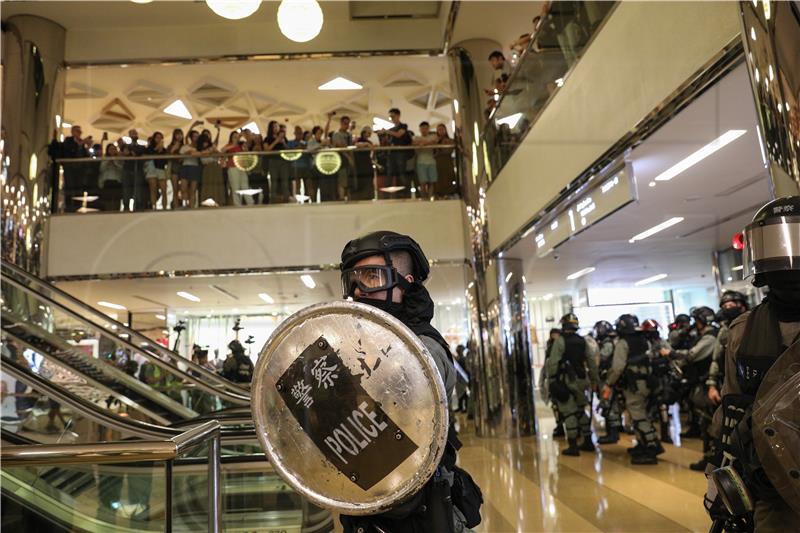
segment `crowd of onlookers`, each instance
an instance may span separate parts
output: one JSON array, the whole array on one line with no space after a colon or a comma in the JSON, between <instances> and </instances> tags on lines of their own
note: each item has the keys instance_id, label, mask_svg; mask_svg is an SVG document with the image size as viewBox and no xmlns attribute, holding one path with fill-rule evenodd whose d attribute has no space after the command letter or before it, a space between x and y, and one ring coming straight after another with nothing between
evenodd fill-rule
<instances>
[{"instance_id":1,"label":"crowd of onlookers","mask_svg":"<svg viewBox=\"0 0 800 533\"><path fill-rule=\"evenodd\" d=\"M50 152L52 159L94 158L98 161L62 162L65 210L72 211L89 208L104 210L176 209L189 207L319 201L414 197L449 197L458 193L454 155L454 142L443 123L434 128L427 122L421 122L417 133L401 120L401 110L394 108L388 112L393 126L377 131L366 125L359 130L349 117L330 114L324 127L317 125L308 131L297 125L290 132L287 125L274 120L267 124L264 134L244 128L237 129L221 142L219 123L211 129L198 129L204 122L195 121L187 132L176 128L168 138L158 130L142 141L134 128L116 142L110 142L106 133L98 144L90 137L83 137L81 126L74 125L68 138L52 143ZM322 166L316 164L315 155L325 148L349 148L335 152L339 155L338 164ZM379 147L398 148L383 151ZM331 127L336 118L339 126Z\"/></svg>"}]
</instances>

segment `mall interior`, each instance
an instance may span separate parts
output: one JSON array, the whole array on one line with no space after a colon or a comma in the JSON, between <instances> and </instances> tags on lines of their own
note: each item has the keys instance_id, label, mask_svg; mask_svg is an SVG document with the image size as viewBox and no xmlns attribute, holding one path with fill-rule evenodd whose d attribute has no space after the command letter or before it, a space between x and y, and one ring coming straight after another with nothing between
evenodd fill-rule
<instances>
[{"instance_id":1,"label":"mall interior","mask_svg":"<svg viewBox=\"0 0 800 533\"><path fill-rule=\"evenodd\" d=\"M743 2L206 0L2 1L2 366L2 527L3 531L478 532L627 532L752 531L800 531L799 438L783 450L795 464L781 485L763 463L784 513L780 528L757 517L765 496L743 511L723 497L720 457L737 463L711 423L737 365L730 360L735 316L769 299L770 287L755 286L747 226L767 203L785 197L782 241L797 274L800 225L791 212L800 193L800 2ZM307 389L282 387L294 375L317 379ZM411 295L425 299L425 311L409 320ZM347 248L373 250L348 262L345 244L365 236ZM800 410L795 391L792 415L796 432ZM781 347L797 359L797 339Z\"/></svg>"}]
</instances>

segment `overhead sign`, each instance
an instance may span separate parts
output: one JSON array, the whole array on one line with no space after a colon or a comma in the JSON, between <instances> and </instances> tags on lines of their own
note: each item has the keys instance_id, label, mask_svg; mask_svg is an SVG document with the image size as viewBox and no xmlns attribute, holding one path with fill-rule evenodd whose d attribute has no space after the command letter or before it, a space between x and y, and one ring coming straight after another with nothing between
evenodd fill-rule
<instances>
[{"instance_id":1,"label":"overhead sign","mask_svg":"<svg viewBox=\"0 0 800 533\"><path fill-rule=\"evenodd\" d=\"M635 199L635 192L631 165L627 164L622 169L612 174L609 178L602 180L588 190L580 193L575 197L568 200L563 208L556 208L554 216L546 217L534 226L533 230L537 256L542 257L546 256L562 243L626 205Z\"/></svg>"}]
</instances>

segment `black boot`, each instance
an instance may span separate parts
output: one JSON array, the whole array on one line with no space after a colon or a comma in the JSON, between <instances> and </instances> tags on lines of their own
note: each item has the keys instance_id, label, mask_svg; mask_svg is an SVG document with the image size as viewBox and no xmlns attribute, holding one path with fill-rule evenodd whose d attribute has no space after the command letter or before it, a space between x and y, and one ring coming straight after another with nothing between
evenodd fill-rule
<instances>
[{"instance_id":1,"label":"black boot","mask_svg":"<svg viewBox=\"0 0 800 533\"><path fill-rule=\"evenodd\" d=\"M697 471L704 472L706 467L708 463L705 457L703 457L699 461L690 464L690 469L694 471Z\"/></svg>"},{"instance_id":2,"label":"black boot","mask_svg":"<svg viewBox=\"0 0 800 533\"><path fill-rule=\"evenodd\" d=\"M580 454L576 438L568 438L569 446L561 451L562 455L571 456L579 456Z\"/></svg>"},{"instance_id":3,"label":"black boot","mask_svg":"<svg viewBox=\"0 0 800 533\"><path fill-rule=\"evenodd\" d=\"M580 446L580 450L582 451L593 452L595 451L595 447L591 439L591 435L584 437L582 444Z\"/></svg>"},{"instance_id":4,"label":"black boot","mask_svg":"<svg viewBox=\"0 0 800 533\"><path fill-rule=\"evenodd\" d=\"M640 442L637 441L637 443L635 446L627 448L626 452L631 455L637 454L643 451L644 449L644 445Z\"/></svg>"},{"instance_id":5,"label":"black boot","mask_svg":"<svg viewBox=\"0 0 800 533\"><path fill-rule=\"evenodd\" d=\"M668 423L661 422L661 442L669 444L673 444L673 440L671 439L670 432L670 428Z\"/></svg>"},{"instance_id":6,"label":"black boot","mask_svg":"<svg viewBox=\"0 0 800 533\"><path fill-rule=\"evenodd\" d=\"M606 444L616 444L619 440L619 432L617 427L608 427L606 435L598 438L597 444L601 445Z\"/></svg>"},{"instance_id":7,"label":"black boot","mask_svg":"<svg viewBox=\"0 0 800 533\"><path fill-rule=\"evenodd\" d=\"M653 465L658 464L657 453L655 448L651 446L643 447L643 449L639 452L631 455L631 464L638 465Z\"/></svg>"},{"instance_id":8,"label":"black boot","mask_svg":"<svg viewBox=\"0 0 800 533\"><path fill-rule=\"evenodd\" d=\"M565 437L565 434L562 424L557 424L553 432L553 438Z\"/></svg>"}]
</instances>

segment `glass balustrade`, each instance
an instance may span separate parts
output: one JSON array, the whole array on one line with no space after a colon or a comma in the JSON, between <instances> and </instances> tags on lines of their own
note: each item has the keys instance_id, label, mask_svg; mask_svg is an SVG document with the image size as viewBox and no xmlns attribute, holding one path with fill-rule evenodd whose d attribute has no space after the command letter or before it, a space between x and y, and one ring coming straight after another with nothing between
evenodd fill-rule
<instances>
[{"instance_id":1,"label":"glass balustrade","mask_svg":"<svg viewBox=\"0 0 800 533\"><path fill-rule=\"evenodd\" d=\"M561 1L549 3L545 15L539 20L535 30L530 37L520 38L519 45L523 51L509 76L498 71L491 87L485 88L488 98L486 110L487 121L483 134L487 172L490 181L496 177L518 147L538 117L555 93L569 81L569 73L581 56L595 34L614 7L615 2L593 1Z\"/></svg>"},{"instance_id":2,"label":"glass balustrade","mask_svg":"<svg viewBox=\"0 0 800 533\"><path fill-rule=\"evenodd\" d=\"M265 152L220 151L213 147L193 155L165 155L147 154L137 157L94 157L58 160L58 175L54 201L59 213L82 213L210 208L275 204L306 204L343 201L366 201L400 199L442 199L458 197L460 193L455 144L451 138L424 146L361 146Z\"/></svg>"}]
</instances>

